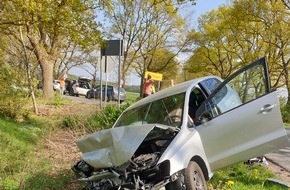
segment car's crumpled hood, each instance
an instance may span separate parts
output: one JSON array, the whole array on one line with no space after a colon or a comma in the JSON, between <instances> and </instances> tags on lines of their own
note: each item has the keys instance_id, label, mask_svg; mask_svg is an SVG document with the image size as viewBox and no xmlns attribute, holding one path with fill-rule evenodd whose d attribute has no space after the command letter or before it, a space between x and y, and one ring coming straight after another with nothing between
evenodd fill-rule
<instances>
[{"instance_id":1,"label":"car's crumpled hood","mask_svg":"<svg viewBox=\"0 0 290 190\"><path fill-rule=\"evenodd\" d=\"M130 159L151 130L157 125L155 124L149 124L151 125L134 126L120 127L103 130L99 132L96 132L77 141L77 145L83 154L83 160L87 162L90 165L97 169L110 167L122 165Z\"/></svg>"}]
</instances>

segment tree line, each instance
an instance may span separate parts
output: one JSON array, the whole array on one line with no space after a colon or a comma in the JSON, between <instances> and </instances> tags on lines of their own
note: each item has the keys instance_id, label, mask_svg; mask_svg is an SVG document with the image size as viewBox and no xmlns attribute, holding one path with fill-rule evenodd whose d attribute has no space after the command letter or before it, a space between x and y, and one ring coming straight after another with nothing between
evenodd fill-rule
<instances>
[{"instance_id":1,"label":"tree line","mask_svg":"<svg viewBox=\"0 0 290 190\"><path fill-rule=\"evenodd\" d=\"M178 64L173 59L176 54L171 51L169 45L175 41L177 37L173 37L174 31L180 30L183 23L178 11L182 5L189 2L194 3L194 1L170 0L138 0L134 1L126 0L97 1L85 0L61 0L57 1L47 0L34 0L30 1L20 0L4 0L0 2L1 15L0 20L1 46L0 44L1 55L0 59L3 65L9 66L13 70L17 70L21 76L18 80L25 81L33 97L35 83L41 81L43 89L43 96L46 100L54 97L52 85L53 79L57 78L61 71L76 66L80 66L89 63L98 69L98 52L103 45L105 39L118 38L123 39L125 44L122 68L122 78L125 82L126 76L130 69L135 69L141 77L143 76L146 70L156 71L157 72L166 70L167 66L175 67ZM104 15L106 22L101 22L99 19ZM152 62L161 59L165 60L156 64ZM90 72L95 75L97 69ZM185 42L179 39L180 44ZM109 23L109 27L104 26ZM182 49L182 47L176 47L175 48Z\"/></svg>"},{"instance_id":2,"label":"tree line","mask_svg":"<svg viewBox=\"0 0 290 190\"><path fill-rule=\"evenodd\" d=\"M122 56L121 77L126 86L126 76L133 71L141 77L140 89L146 71L163 73L164 84L172 79L180 81L188 80L195 77L211 74L225 78L241 67L261 57L267 56L272 86L274 89L285 85L290 93L288 68L290 60L289 51L289 2L285 0L233 0L217 9L203 15L199 19L198 28L194 29L190 28L192 15L184 15L184 10L191 10L195 4L195 0L112 0L108 1L76 0L60 0L56 1L48 0L1 0L0 5L0 63L1 71L0 82L8 88L18 86L27 88L28 95L35 101L35 90L38 83L42 82L42 96L46 99L51 99L54 95L52 83L64 69L70 69L76 66L85 68L95 79L99 66L99 52L106 39L124 39L124 55ZM179 62L177 58L182 53L187 53L191 55L184 65ZM90 67L86 68L87 63Z\"/></svg>"},{"instance_id":3,"label":"tree line","mask_svg":"<svg viewBox=\"0 0 290 190\"><path fill-rule=\"evenodd\" d=\"M204 15L199 18L199 26L197 30L191 31L190 37L191 41L194 46L193 54L187 62L184 68L189 78L201 75L213 74L225 79L236 70L248 64L257 59L266 56L269 69L271 84L272 88L286 87L288 91L288 103L290 106L290 85L289 80L290 46L290 40L289 36L290 32L290 5L289 1L283 0L276 1L272 0L233 0L231 6L223 6Z\"/></svg>"}]
</instances>

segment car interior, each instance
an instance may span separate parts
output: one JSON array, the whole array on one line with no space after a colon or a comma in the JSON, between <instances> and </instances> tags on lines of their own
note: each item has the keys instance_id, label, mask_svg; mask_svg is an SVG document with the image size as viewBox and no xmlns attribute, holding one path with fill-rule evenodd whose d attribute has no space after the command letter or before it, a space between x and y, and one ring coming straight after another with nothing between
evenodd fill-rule
<instances>
[{"instance_id":1,"label":"car interior","mask_svg":"<svg viewBox=\"0 0 290 190\"><path fill-rule=\"evenodd\" d=\"M194 121L194 119L196 111L199 107L205 100L206 99L205 97L199 88L195 88L191 93L190 96L188 109L188 113L192 120Z\"/></svg>"}]
</instances>

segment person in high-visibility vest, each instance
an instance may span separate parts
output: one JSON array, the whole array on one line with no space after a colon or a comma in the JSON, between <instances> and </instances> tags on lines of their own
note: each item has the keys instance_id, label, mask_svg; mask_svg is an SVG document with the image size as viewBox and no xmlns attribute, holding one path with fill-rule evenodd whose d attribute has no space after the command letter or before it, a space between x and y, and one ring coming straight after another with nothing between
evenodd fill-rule
<instances>
[{"instance_id":1,"label":"person in high-visibility vest","mask_svg":"<svg viewBox=\"0 0 290 190\"><path fill-rule=\"evenodd\" d=\"M155 92L155 87L153 83L151 89L152 89L152 93L153 95L156 91Z\"/></svg>"}]
</instances>

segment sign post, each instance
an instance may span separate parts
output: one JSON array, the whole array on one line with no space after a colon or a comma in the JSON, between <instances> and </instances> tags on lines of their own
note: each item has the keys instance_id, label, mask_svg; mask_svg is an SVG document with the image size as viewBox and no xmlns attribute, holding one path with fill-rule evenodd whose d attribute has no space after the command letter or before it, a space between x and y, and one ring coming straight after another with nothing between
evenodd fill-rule
<instances>
[{"instance_id":1,"label":"sign post","mask_svg":"<svg viewBox=\"0 0 290 190\"><path fill-rule=\"evenodd\" d=\"M121 75L120 77L121 69L121 57L123 54L123 40L109 40L105 41L105 47L101 49L101 55L106 57L109 56L119 56L118 74L118 106L120 109L120 81ZM101 86L101 96L102 94L102 84ZM104 66L107 68L107 65ZM105 89L107 90L107 86L106 87ZM106 63L104 64L107 64L107 60ZM102 70L99 71L102 72ZM106 96L105 100L107 98ZM102 100L103 99L99 100L102 101ZM105 94L107 93L106 91ZM106 72L108 72L107 70ZM107 83L105 84L107 85ZM101 79L102 81L102 78Z\"/></svg>"}]
</instances>

